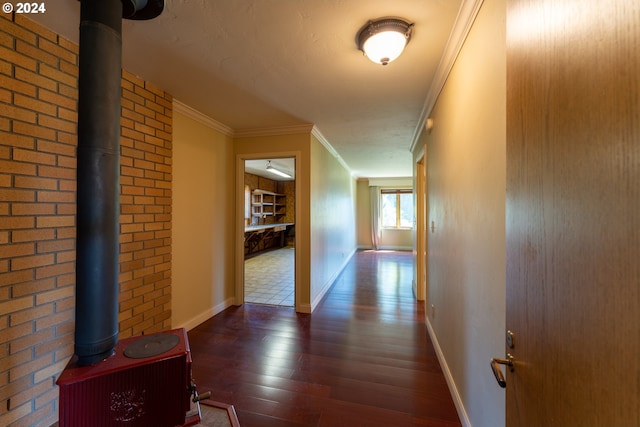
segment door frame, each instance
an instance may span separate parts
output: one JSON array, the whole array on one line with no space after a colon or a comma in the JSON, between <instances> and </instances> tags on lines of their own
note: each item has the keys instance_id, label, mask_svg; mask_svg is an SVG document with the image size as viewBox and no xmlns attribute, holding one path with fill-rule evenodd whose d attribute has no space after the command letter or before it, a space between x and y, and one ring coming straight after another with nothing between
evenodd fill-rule
<instances>
[{"instance_id":1,"label":"door frame","mask_svg":"<svg viewBox=\"0 0 640 427\"><path fill-rule=\"evenodd\" d=\"M245 160L256 160L268 158L295 158L295 210L294 223L298 224L300 220L300 213L301 207L300 203L301 185L299 177L299 167L302 153L299 151L283 151L281 152L267 152L244 154L237 154L236 158L235 201L236 205L235 214L235 256L234 305L239 306L244 304L244 207L245 203L244 186ZM302 270L300 267L301 260L298 253L298 249L301 245L300 238L300 233L295 233L294 240L294 244L296 249L294 258L295 278L294 288L295 298L294 308L297 312L301 304L299 300L300 296L299 287L302 282L301 277Z\"/></svg>"},{"instance_id":2,"label":"door frame","mask_svg":"<svg viewBox=\"0 0 640 427\"><path fill-rule=\"evenodd\" d=\"M414 293L418 301L424 301L425 309L428 305L427 280L427 240L428 236L426 224L427 213L426 210L427 193L426 184L426 160L425 149L423 148L417 157L415 165L415 191L416 195L415 200L416 206L415 261L416 268L415 269L416 274L414 280Z\"/></svg>"}]
</instances>

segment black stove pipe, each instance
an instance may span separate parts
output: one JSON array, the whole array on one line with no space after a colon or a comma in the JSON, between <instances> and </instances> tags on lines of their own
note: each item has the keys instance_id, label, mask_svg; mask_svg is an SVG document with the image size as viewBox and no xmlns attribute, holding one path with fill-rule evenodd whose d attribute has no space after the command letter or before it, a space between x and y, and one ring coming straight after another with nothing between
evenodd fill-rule
<instances>
[{"instance_id":1,"label":"black stove pipe","mask_svg":"<svg viewBox=\"0 0 640 427\"><path fill-rule=\"evenodd\" d=\"M80 25L77 176L76 297L75 352L78 364L83 365L93 364L112 355L117 344L118 326L118 308L120 156L121 77L122 45L122 18L141 20L152 19L160 15L164 7L164 0L81 0Z\"/></svg>"},{"instance_id":2,"label":"black stove pipe","mask_svg":"<svg viewBox=\"0 0 640 427\"><path fill-rule=\"evenodd\" d=\"M118 326L117 318L118 306L119 233L120 149L122 18L122 0L82 0L80 29L77 172L77 233L75 352L81 365L93 364L112 355L117 342Z\"/></svg>"}]
</instances>

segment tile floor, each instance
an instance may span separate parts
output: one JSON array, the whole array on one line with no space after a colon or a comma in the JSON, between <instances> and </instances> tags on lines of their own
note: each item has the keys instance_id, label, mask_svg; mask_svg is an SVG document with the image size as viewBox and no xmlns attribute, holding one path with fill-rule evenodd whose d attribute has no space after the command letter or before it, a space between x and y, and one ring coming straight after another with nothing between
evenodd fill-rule
<instances>
[{"instance_id":1,"label":"tile floor","mask_svg":"<svg viewBox=\"0 0 640 427\"><path fill-rule=\"evenodd\" d=\"M295 251L294 247L286 247L281 249L273 250L245 260L245 303L253 303L286 306L294 307L295 303L294 281Z\"/></svg>"}]
</instances>

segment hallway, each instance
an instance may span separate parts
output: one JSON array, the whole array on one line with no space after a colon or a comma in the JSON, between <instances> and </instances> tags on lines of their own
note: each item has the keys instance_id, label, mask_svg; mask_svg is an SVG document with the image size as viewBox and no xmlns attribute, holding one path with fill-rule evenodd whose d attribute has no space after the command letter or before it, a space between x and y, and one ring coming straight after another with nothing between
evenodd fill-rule
<instances>
[{"instance_id":1,"label":"hallway","mask_svg":"<svg viewBox=\"0 0 640 427\"><path fill-rule=\"evenodd\" d=\"M288 308L248 304L228 309L190 331L189 337L193 361L193 374L200 392L211 391L213 400L234 405L242 427L419 426L443 427L460 426L455 408L426 329L422 304L415 301L412 291L413 257L412 252L384 252L362 251L356 253L312 315L299 314Z\"/></svg>"}]
</instances>

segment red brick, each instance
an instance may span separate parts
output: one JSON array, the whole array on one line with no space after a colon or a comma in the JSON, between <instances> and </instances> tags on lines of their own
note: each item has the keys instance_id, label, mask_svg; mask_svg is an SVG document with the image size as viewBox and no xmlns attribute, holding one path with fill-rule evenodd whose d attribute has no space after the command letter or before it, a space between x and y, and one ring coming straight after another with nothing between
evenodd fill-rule
<instances>
[{"instance_id":1,"label":"red brick","mask_svg":"<svg viewBox=\"0 0 640 427\"><path fill-rule=\"evenodd\" d=\"M21 135L31 136L44 139L53 140L55 139L55 131L51 129L43 128L39 126L26 123L22 122L13 122L13 128L14 132Z\"/></svg>"},{"instance_id":2,"label":"red brick","mask_svg":"<svg viewBox=\"0 0 640 427\"><path fill-rule=\"evenodd\" d=\"M145 124L152 127L156 129L163 130L164 128L164 124L161 122L152 118L148 117L146 118L145 119Z\"/></svg>"},{"instance_id":3,"label":"red brick","mask_svg":"<svg viewBox=\"0 0 640 427\"><path fill-rule=\"evenodd\" d=\"M36 228L64 227L71 227L75 226L75 216L64 216L58 215L56 216L40 216L36 218Z\"/></svg>"},{"instance_id":4,"label":"red brick","mask_svg":"<svg viewBox=\"0 0 640 427\"><path fill-rule=\"evenodd\" d=\"M72 310L68 310L63 312L52 315L42 318L36 320L36 331L40 331L56 326L56 325L72 321L74 317L74 314ZM53 304L47 304L44 306L53 306Z\"/></svg>"},{"instance_id":5,"label":"red brick","mask_svg":"<svg viewBox=\"0 0 640 427\"><path fill-rule=\"evenodd\" d=\"M67 263L65 264L59 264L50 266L40 267L36 268L36 279L40 279L57 276L66 273L73 272L75 271L75 267L74 263Z\"/></svg>"},{"instance_id":6,"label":"red brick","mask_svg":"<svg viewBox=\"0 0 640 427\"><path fill-rule=\"evenodd\" d=\"M32 123L36 123L36 113L32 111L22 108L10 105L0 104L0 116L6 117L12 119Z\"/></svg>"},{"instance_id":7,"label":"red brick","mask_svg":"<svg viewBox=\"0 0 640 427\"><path fill-rule=\"evenodd\" d=\"M55 214L56 204L32 203L12 203L11 208L11 214L15 216L30 215L51 215Z\"/></svg>"},{"instance_id":8,"label":"red brick","mask_svg":"<svg viewBox=\"0 0 640 427\"><path fill-rule=\"evenodd\" d=\"M57 228L56 232L57 238L64 239L71 238L75 238L76 236L76 228L74 227L69 227L65 228Z\"/></svg>"},{"instance_id":9,"label":"red brick","mask_svg":"<svg viewBox=\"0 0 640 427\"><path fill-rule=\"evenodd\" d=\"M122 147L121 152L123 157L127 157L140 159L144 159L145 155L143 151L136 149L126 147Z\"/></svg>"},{"instance_id":10,"label":"red brick","mask_svg":"<svg viewBox=\"0 0 640 427\"><path fill-rule=\"evenodd\" d=\"M56 255L56 263L75 262L76 260L76 252L74 251L68 251L66 252L57 252Z\"/></svg>"},{"instance_id":11,"label":"red brick","mask_svg":"<svg viewBox=\"0 0 640 427\"><path fill-rule=\"evenodd\" d=\"M70 286L60 288L46 292L40 293L35 296L37 305L41 305L71 297L74 295L74 287Z\"/></svg>"},{"instance_id":12,"label":"red brick","mask_svg":"<svg viewBox=\"0 0 640 427\"><path fill-rule=\"evenodd\" d=\"M68 156L75 156L75 147L67 144L63 144L55 142L41 140L37 140L37 147L38 151L43 152L56 154L60 154Z\"/></svg>"},{"instance_id":13,"label":"red brick","mask_svg":"<svg viewBox=\"0 0 640 427\"><path fill-rule=\"evenodd\" d=\"M5 144L9 146L22 148L29 149L33 149L35 146L35 142L34 138L26 136L10 133L0 132L0 140ZM0 165L0 170L4 170Z\"/></svg>"},{"instance_id":14,"label":"red brick","mask_svg":"<svg viewBox=\"0 0 640 427\"><path fill-rule=\"evenodd\" d=\"M49 278L43 280L35 281L31 281L14 285L12 289L14 298L30 295L34 295L41 292L51 290L55 288L55 282L54 278Z\"/></svg>"},{"instance_id":15,"label":"red brick","mask_svg":"<svg viewBox=\"0 0 640 427\"><path fill-rule=\"evenodd\" d=\"M4 245L0 245L0 259L5 258L24 256L29 255L33 255L35 252L35 247L33 243L22 243L20 244Z\"/></svg>"},{"instance_id":16,"label":"red brick","mask_svg":"<svg viewBox=\"0 0 640 427\"><path fill-rule=\"evenodd\" d=\"M39 230L35 229L29 230L16 230L12 232L12 242L14 243L32 241L51 240L55 238L55 231L52 229L43 229Z\"/></svg>"},{"instance_id":17,"label":"red brick","mask_svg":"<svg viewBox=\"0 0 640 427\"><path fill-rule=\"evenodd\" d=\"M144 103L144 97L133 92L128 90L122 90L122 99L129 100L133 102L135 107L135 105L143 105Z\"/></svg>"},{"instance_id":18,"label":"red brick","mask_svg":"<svg viewBox=\"0 0 640 427\"><path fill-rule=\"evenodd\" d=\"M77 54L51 41L46 39L40 38L38 41L38 47L43 50L52 54L57 58L67 62L71 64L76 64L77 58Z\"/></svg>"},{"instance_id":19,"label":"red brick","mask_svg":"<svg viewBox=\"0 0 640 427\"><path fill-rule=\"evenodd\" d=\"M9 91L2 88L0 88L0 102L9 103L13 102L11 101L13 94L13 93ZM8 70L2 65L7 64L0 60L0 73L8 74L13 73L11 69ZM7 73L4 72L7 71Z\"/></svg>"},{"instance_id":20,"label":"red brick","mask_svg":"<svg viewBox=\"0 0 640 427\"><path fill-rule=\"evenodd\" d=\"M71 121L63 120L49 116L43 115L38 115L38 124L42 126L69 133L75 133L77 124Z\"/></svg>"},{"instance_id":21,"label":"red brick","mask_svg":"<svg viewBox=\"0 0 640 427\"><path fill-rule=\"evenodd\" d=\"M71 168L63 167L48 166L44 165L38 165L38 175L40 176L56 178L72 180L75 180L76 176L76 170Z\"/></svg>"},{"instance_id":22,"label":"red brick","mask_svg":"<svg viewBox=\"0 0 640 427\"><path fill-rule=\"evenodd\" d=\"M77 98L73 97L64 96L54 92L42 89L38 90L38 99L42 101L47 102L62 107L73 110L75 110L77 105ZM35 96L35 90L34 93L32 96Z\"/></svg>"},{"instance_id":23,"label":"red brick","mask_svg":"<svg viewBox=\"0 0 640 427\"><path fill-rule=\"evenodd\" d=\"M36 86L39 88L47 89L53 91L57 91L58 84L55 80L48 78L37 73L36 70L28 70L17 67L15 69L14 76L16 79Z\"/></svg>"},{"instance_id":24,"label":"red brick","mask_svg":"<svg viewBox=\"0 0 640 427\"><path fill-rule=\"evenodd\" d=\"M0 31L3 31L9 33L15 37L28 42L35 45L36 39L36 34L21 27L13 23L9 20L4 19L0 21ZM11 19L11 15L2 14L1 16Z\"/></svg>"},{"instance_id":25,"label":"red brick","mask_svg":"<svg viewBox=\"0 0 640 427\"><path fill-rule=\"evenodd\" d=\"M76 194L71 192L51 191L38 191L37 196L37 201L47 203L49 202L64 203L74 203L76 199Z\"/></svg>"},{"instance_id":26,"label":"red brick","mask_svg":"<svg viewBox=\"0 0 640 427\"><path fill-rule=\"evenodd\" d=\"M137 140L143 140L145 136L144 133L140 132L130 129L126 128L122 128L121 131L121 136Z\"/></svg>"},{"instance_id":27,"label":"red brick","mask_svg":"<svg viewBox=\"0 0 640 427\"><path fill-rule=\"evenodd\" d=\"M65 38L60 36L59 38L58 36L58 42L60 46L72 52L77 55L76 56L75 63L77 63L77 56L79 52L79 46L75 43Z\"/></svg>"},{"instance_id":28,"label":"red brick","mask_svg":"<svg viewBox=\"0 0 640 427\"><path fill-rule=\"evenodd\" d=\"M31 268L46 266L54 264L54 254L45 254L43 255L39 255L17 258L13 258L11 262L11 270L15 271L27 269L33 269Z\"/></svg>"},{"instance_id":29,"label":"red brick","mask_svg":"<svg viewBox=\"0 0 640 427\"><path fill-rule=\"evenodd\" d=\"M41 178L26 176L15 176L15 188L35 189L39 189L56 190L58 186L58 180L54 179L46 178Z\"/></svg>"},{"instance_id":30,"label":"red brick","mask_svg":"<svg viewBox=\"0 0 640 427\"><path fill-rule=\"evenodd\" d=\"M53 338L53 331L50 329L46 329L46 330L30 334L13 340L8 344L11 349L11 353L16 353L29 347L32 347L39 342L40 342Z\"/></svg>"},{"instance_id":31,"label":"red brick","mask_svg":"<svg viewBox=\"0 0 640 427\"><path fill-rule=\"evenodd\" d=\"M16 65L22 68L34 71L37 69L37 61L33 59L26 55L20 53L13 49L9 49L3 46L0 46L0 56L6 61ZM11 87L10 85L5 87Z\"/></svg>"},{"instance_id":32,"label":"red brick","mask_svg":"<svg viewBox=\"0 0 640 427\"><path fill-rule=\"evenodd\" d=\"M122 78L127 81L131 82L134 86L144 86L145 82L144 80L130 72L123 69L122 74Z\"/></svg>"},{"instance_id":33,"label":"red brick","mask_svg":"<svg viewBox=\"0 0 640 427\"><path fill-rule=\"evenodd\" d=\"M55 68L45 64L41 64L39 68L40 73L44 76L46 76L60 83L68 86L72 88L77 88L77 77L72 75L67 74L58 70L57 66Z\"/></svg>"},{"instance_id":34,"label":"red brick","mask_svg":"<svg viewBox=\"0 0 640 427\"><path fill-rule=\"evenodd\" d=\"M57 40L57 35L52 31L45 28L31 20L26 17L28 15L15 14L15 20L16 24L30 31L30 32L38 34L40 37L44 37L48 39L53 41ZM25 37L26 42L32 39L29 37ZM30 43L35 44L35 40Z\"/></svg>"},{"instance_id":35,"label":"red brick","mask_svg":"<svg viewBox=\"0 0 640 427\"><path fill-rule=\"evenodd\" d=\"M78 115L76 111L70 110L61 107L59 108L58 109L58 113L57 117L64 120L74 122L72 123L77 123ZM74 129L71 134L75 134L75 129Z\"/></svg>"},{"instance_id":36,"label":"red brick","mask_svg":"<svg viewBox=\"0 0 640 427\"><path fill-rule=\"evenodd\" d=\"M76 173L75 170L77 165L77 161L76 159L72 157L62 156L58 156L58 166L59 166L68 170L72 170L74 175ZM58 132L59 137L62 133L63 132Z\"/></svg>"},{"instance_id":37,"label":"red brick","mask_svg":"<svg viewBox=\"0 0 640 427\"><path fill-rule=\"evenodd\" d=\"M122 108L122 117L125 118L129 119L132 123L137 121L142 122L144 121L144 115L131 109L127 108Z\"/></svg>"},{"instance_id":38,"label":"red brick","mask_svg":"<svg viewBox=\"0 0 640 427\"><path fill-rule=\"evenodd\" d=\"M22 95L23 94L15 93L13 101L15 105L44 114L52 115L52 116L56 114L57 107L53 104L47 102L43 102L36 99L35 98Z\"/></svg>"},{"instance_id":39,"label":"red brick","mask_svg":"<svg viewBox=\"0 0 640 427\"><path fill-rule=\"evenodd\" d=\"M35 201L35 195L33 191L23 190L4 189L0 188L0 200L6 201L29 202Z\"/></svg>"},{"instance_id":40,"label":"red brick","mask_svg":"<svg viewBox=\"0 0 640 427\"><path fill-rule=\"evenodd\" d=\"M23 323L28 322L48 316L54 313L54 305L46 305L39 307L33 307L10 314L10 320L11 326L16 326Z\"/></svg>"},{"instance_id":41,"label":"red brick","mask_svg":"<svg viewBox=\"0 0 640 427\"><path fill-rule=\"evenodd\" d=\"M57 240L37 242L37 252L40 253L58 252L63 251L67 251L75 249L75 241L72 239L61 239Z\"/></svg>"},{"instance_id":42,"label":"red brick","mask_svg":"<svg viewBox=\"0 0 640 427\"><path fill-rule=\"evenodd\" d=\"M74 99L78 99L78 91L77 87L73 86L68 86L62 83L60 83L58 87L58 93L61 95Z\"/></svg>"}]
</instances>

